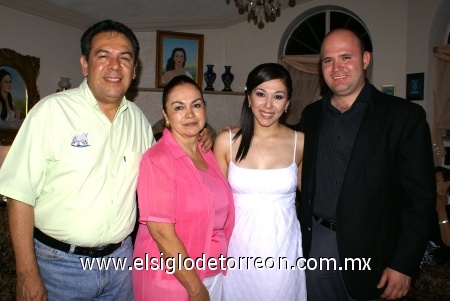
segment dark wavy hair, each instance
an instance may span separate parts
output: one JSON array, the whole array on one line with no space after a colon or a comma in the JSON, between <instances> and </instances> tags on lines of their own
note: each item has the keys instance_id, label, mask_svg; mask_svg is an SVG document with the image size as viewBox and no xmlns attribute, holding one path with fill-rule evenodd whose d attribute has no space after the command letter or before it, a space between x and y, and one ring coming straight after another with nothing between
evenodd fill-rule
<instances>
[{"instance_id":1,"label":"dark wavy hair","mask_svg":"<svg viewBox=\"0 0 450 301\"><path fill-rule=\"evenodd\" d=\"M185 75L174 76L170 81L164 88L162 95L162 105L164 112L168 112L166 110L166 105L168 96L174 88L180 85L185 84L190 84L194 86L200 93L204 104L206 105L205 101L204 100L203 94L201 90L195 81L191 78Z\"/></svg>"},{"instance_id":2,"label":"dark wavy hair","mask_svg":"<svg viewBox=\"0 0 450 301\"><path fill-rule=\"evenodd\" d=\"M183 68L185 65L185 63L187 59L186 52L184 48L174 48L170 57L167 61L166 68L166 72L169 71L174 70L175 68L175 64L174 57L176 52L179 51L183 52L184 56Z\"/></svg>"},{"instance_id":3,"label":"dark wavy hair","mask_svg":"<svg viewBox=\"0 0 450 301\"><path fill-rule=\"evenodd\" d=\"M0 93L0 102L2 107L0 115L0 119L3 121L5 121L7 117L8 112L7 110L6 101L7 101L10 108L13 108L13 105L11 93L8 93L7 100L3 99L3 98ZM12 76L9 72L4 69L0 69L0 81L2 81L4 77L8 75L12 78ZM18 118L19 118L19 116L15 116Z\"/></svg>"},{"instance_id":4,"label":"dark wavy hair","mask_svg":"<svg viewBox=\"0 0 450 301\"><path fill-rule=\"evenodd\" d=\"M254 133L254 116L251 107L249 107L249 96L257 86L265 82L276 79L280 79L285 85L287 89L287 99L290 100L292 96L292 81L289 73L282 65L274 63L267 63L256 66L248 75L246 83L246 95L242 107L240 123L240 128L233 138L235 140L242 135L242 139L237 152L235 160L240 161L244 159L248 153Z\"/></svg>"},{"instance_id":5,"label":"dark wavy hair","mask_svg":"<svg viewBox=\"0 0 450 301\"><path fill-rule=\"evenodd\" d=\"M82 55L85 56L86 60L89 60L89 56L91 49L92 39L98 34L105 32L113 32L122 34L129 40L132 45L134 58L134 63L136 64L138 59L140 48L139 43L135 35L131 29L123 24L115 21L109 20L103 20L89 27L84 33L81 38L80 43Z\"/></svg>"}]
</instances>

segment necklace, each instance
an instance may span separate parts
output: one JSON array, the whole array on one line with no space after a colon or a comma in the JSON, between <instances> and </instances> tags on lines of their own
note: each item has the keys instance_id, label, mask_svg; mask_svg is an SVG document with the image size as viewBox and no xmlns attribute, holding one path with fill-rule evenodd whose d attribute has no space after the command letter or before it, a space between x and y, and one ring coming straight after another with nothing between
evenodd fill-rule
<instances>
[{"instance_id":1,"label":"necklace","mask_svg":"<svg viewBox=\"0 0 450 301\"><path fill-rule=\"evenodd\" d=\"M263 160L263 161L265 160L265 156L270 152L274 145L275 141L278 136L279 132L280 129L278 129L277 133L274 138L271 144L270 145L269 149L263 154L260 150L257 144L256 140L254 140L254 143L256 147L258 152Z\"/></svg>"}]
</instances>

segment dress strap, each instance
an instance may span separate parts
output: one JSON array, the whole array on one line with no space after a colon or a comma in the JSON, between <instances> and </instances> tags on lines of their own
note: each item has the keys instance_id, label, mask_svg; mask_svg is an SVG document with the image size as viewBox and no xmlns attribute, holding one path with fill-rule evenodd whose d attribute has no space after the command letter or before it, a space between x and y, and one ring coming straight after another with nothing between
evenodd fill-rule
<instances>
[{"instance_id":1,"label":"dress strap","mask_svg":"<svg viewBox=\"0 0 450 301\"><path fill-rule=\"evenodd\" d=\"M232 132L230 128L229 130L229 136L230 152L230 161L233 162L232 146Z\"/></svg>"},{"instance_id":2,"label":"dress strap","mask_svg":"<svg viewBox=\"0 0 450 301\"><path fill-rule=\"evenodd\" d=\"M295 162L296 152L297 134L297 131L294 131L294 152L293 161L295 164L296 160Z\"/></svg>"}]
</instances>

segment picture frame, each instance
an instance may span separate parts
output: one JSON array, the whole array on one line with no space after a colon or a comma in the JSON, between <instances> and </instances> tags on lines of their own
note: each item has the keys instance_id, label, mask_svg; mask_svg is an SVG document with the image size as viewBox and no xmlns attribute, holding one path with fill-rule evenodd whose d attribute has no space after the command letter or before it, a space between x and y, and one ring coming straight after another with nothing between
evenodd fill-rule
<instances>
[{"instance_id":1,"label":"picture frame","mask_svg":"<svg viewBox=\"0 0 450 301\"><path fill-rule=\"evenodd\" d=\"M19 110L20 122L16 120L9 122L9 120L14 118L7 118L7 120L0 119L0 145L11 145L20 127L21 123L28 113L31 108L38 102L40 98L38 86L38 80L40 69L40 60L39 58L27 55L23 55L11 49L5 48L0 48L0 69L6 70L12 76L12 87L11 94L13 102L13 106Z\"/></svg>"},{"instance_id":2,"label":"picture frame","mask_svg":"<svg viewBox=\"0 0 450 301\"><path fill-rule=\"evenodd\" d=\"M424 92L424 73L410 73L412 74L407 74L406 97L407 100L415 101L416 100L423 100Z\"/></svg>"},{"instance_id":3,"label":"picture frame","mask_svg":"<svg viewBox=\"0 0 450 301\"><path fill-rule=\"evenodd\" d=\"M381 91L384 93L392 95L395 95L395 85L382 85L381 87Z\"/></svg>"},{"instance_id":4,"label":"picture frame","mask_svg":"<svg viewBox=\"0 0 450 301\"><path fill-rule=\"evenodd\" d=\"M156 69L155 75L155 84L157 88L163 88L171 78L177 75L183 74L183 70L185 75L192 77L201 89L203 80L203 63L204 41L204 34L196 34L176 32L166 31L157 31ZM184 62L182 67L180 67L180 61L184 57Z\"/></svg>"}]
</instances>

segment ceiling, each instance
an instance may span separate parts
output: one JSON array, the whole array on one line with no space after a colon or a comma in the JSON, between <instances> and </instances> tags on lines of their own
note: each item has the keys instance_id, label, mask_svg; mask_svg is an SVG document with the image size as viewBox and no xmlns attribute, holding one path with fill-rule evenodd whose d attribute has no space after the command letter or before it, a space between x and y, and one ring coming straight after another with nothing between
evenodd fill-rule
<instances>
[{"instance_id":1,"label":"ceiling","mask_svg":"<svg viewBox=\"0 0 450 301\"><path fill-rule=\"evenodd\" d=\"M248 15L244 10L239 8L235 0L0 0L0 4L41 17L77 28L84 29L98 21L106 19L111 19L124 23L135 31L176 30L191 29L225 28L231 25L248 20ZM303 0L281 0L282 9L302 2L308 2Z\"/></svg>"}]
</instances>

